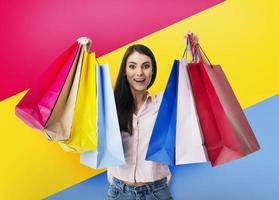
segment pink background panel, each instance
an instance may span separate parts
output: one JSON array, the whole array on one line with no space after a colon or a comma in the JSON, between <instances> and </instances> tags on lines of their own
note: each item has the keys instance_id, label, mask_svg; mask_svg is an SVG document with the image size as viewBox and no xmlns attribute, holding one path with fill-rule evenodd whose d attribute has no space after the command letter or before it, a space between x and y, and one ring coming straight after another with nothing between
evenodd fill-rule
<instances>
[{"instance_id":1,"label":"pink background panel","mask_svg":"<svg viewBox=\"0 0 279 200\"><path fill-rule=\"evenodd\" d=\"M91 38L93 42L92 49L96 51L97 57L101 56L131 42L161 29L201 11L224 1L222 0L178 0L174 1L146 0L137 1L125 0L110 1L104 0L96 1L82 0L62 0L58 1L50 0L29 0L25 1L5 0L0 0L0 38L1 42L0 55L0 101L26 89L30 87L53 60L80 36L87 36Z\"/></svg>"}]
</instances>

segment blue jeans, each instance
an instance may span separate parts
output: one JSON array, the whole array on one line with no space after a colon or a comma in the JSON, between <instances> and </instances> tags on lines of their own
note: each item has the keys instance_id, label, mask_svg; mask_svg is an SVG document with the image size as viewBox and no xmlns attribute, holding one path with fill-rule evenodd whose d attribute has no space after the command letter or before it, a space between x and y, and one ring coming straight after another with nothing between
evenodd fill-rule
<instances>
[{"instance_id":1,"label":"blue jeans","mask_svg":"<svg viewBox=\"0 0 279 200\"><path fill-rule=\"evenodd\" d=\"M107 196L107 200L116 200L114 199L123 200L173 200L167 184L167 178L164 178L160 180L140 186L127 185L122 181L114 177L113 176L112 184L110 184Z\"/></svg>"}]
</instances>

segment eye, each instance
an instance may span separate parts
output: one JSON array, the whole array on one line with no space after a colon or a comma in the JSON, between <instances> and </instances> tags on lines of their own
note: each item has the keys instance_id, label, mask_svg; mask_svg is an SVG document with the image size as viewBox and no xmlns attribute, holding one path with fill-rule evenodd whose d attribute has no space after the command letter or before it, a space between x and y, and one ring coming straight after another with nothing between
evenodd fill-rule
<instances>
[{"instance_id":1,"label":"eye","mask_svg":"<svg viewBox=\"0 0 279 200\"><path fill-rule=\"evenodd\" d=\"M145 64L144 67L144 69L146 69L150 68L150 64Z\"/></svg>"},{"instance_id":2,"label":"eye","mask_svg":"<svg viewBox=\"0 0 279 200\"><path fill-rule=\"evenodd\" d=\"M127 66L131 69L135 69L137 67L133 64L131 64Z\"/></svg>"}]
</instances>

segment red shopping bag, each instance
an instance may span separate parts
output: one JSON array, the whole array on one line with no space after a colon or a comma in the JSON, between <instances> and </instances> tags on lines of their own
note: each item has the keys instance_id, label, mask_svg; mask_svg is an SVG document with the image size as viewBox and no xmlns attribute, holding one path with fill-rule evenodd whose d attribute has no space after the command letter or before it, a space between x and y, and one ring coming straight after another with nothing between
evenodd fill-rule
<instances>
[{"instance_id":1,"label":"red shopping bag","mask_svg":"<svg viewBox=\"0 0 279 200\"><path fill-rule=\"evenodd\" d=\"M255 136L229 83L222 69L219 65L211 65L208 59L205 61L206 56L199 45L193 46L191 40L191 34L188 38L190 42L190 48L195 58L196 62L189 64L188 70L199 119L207 150L211 164L215 166L237 159L241 158L260 149L259 145Z\"/></svg>"},{"instance_id":2,"label":"red shopping bag","mask_svg":"<svg viewBox=\"0 0 279 200\"><path fill-rule=\"evenodd\" d=\"M31 127L42 131L50 116L65 82L74 60L79 48L77 41L69 47L69 48L56 58L54 62L50 65L46 71L40 78L29 90L16 106L15 110L18 117Z\"/></svg>"}]
</instances>

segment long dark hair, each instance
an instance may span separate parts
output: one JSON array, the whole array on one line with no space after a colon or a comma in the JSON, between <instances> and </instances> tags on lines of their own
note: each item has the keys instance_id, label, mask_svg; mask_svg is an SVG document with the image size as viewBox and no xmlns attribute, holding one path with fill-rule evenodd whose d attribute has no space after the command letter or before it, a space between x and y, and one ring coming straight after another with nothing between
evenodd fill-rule
<instances>
[{"instance_id":1,"label":"long dark hair","mask_svg":"<svg viewBox=\"0 0 279 200\"><path fill-rule=\"evenodd\" d=\"M151 87L155 80L157 71L157 66L156 61L154 55L151 50L147 47L141 44L135 44L129 47L128 47L123 57L114 90L114 94L115 98L118 117L120 128L121 131L125 131L129 133L131 136L133 133L133 126L132 122L133 118L133 114L135 110L136 105L132 94L129 85L126 75L126 65L128 57L135 51L150 57L152 64L152 75L151 80L147 88L147 89Z\"/></svg>"}]
</instances>

